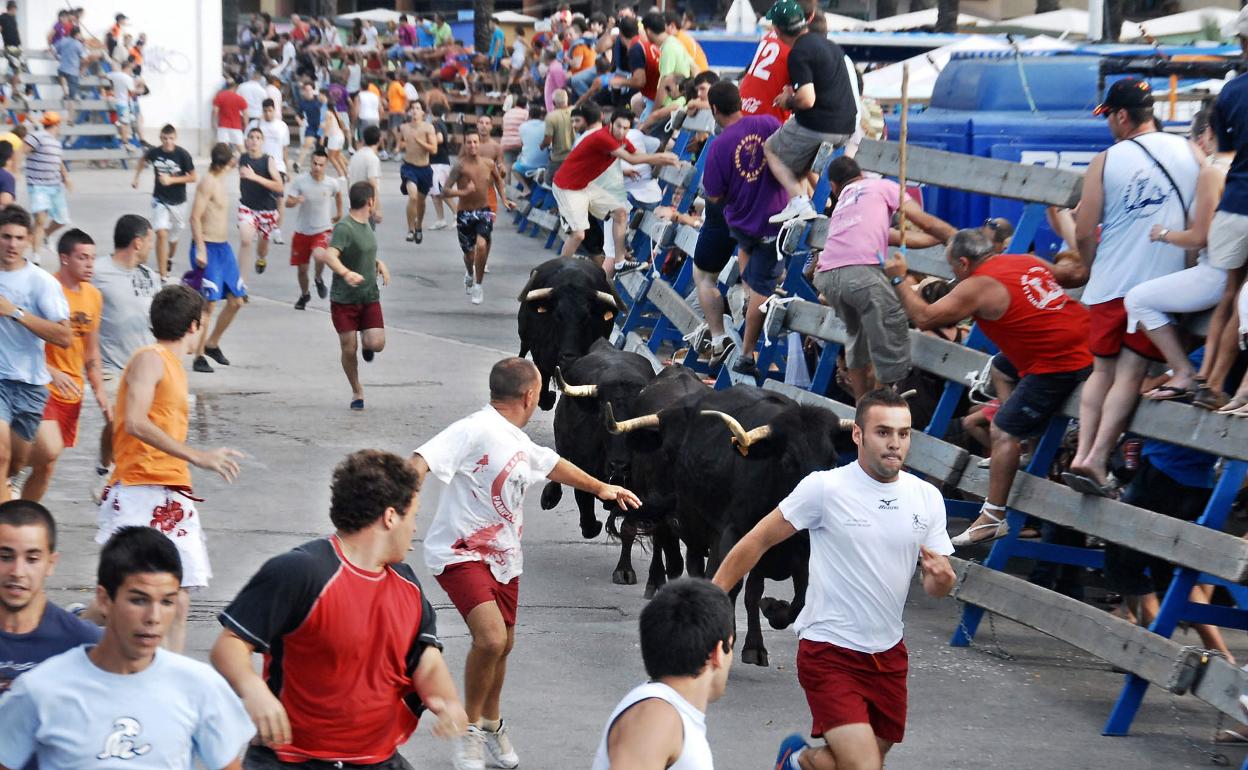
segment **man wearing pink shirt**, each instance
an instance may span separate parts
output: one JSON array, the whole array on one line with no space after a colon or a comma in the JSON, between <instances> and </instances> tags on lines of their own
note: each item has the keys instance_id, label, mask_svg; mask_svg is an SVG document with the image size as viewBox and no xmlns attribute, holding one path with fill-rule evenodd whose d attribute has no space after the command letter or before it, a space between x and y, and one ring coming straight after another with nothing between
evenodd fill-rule
<instances>
[{"instance_id":1,"label":"man wearing pink shirt","mask_svg":"<svg viewBox=\"0 0 1248 770\"><path fill-rule=\"evenodd\" d=\"M547 72L544 87L544 94L546 109L549 114L555 109L553 97L556 91L567 87L568 77L564 68L553 49L548 48L543 55L543 61L547 67Z\"/></svg>"},{"instance_id":2,"label":"man wearing pink shirt","mask_svg":"<svg viewBox=\"0 0 1248 770\"><path fill-rule=\"evenodd\" d=\"M865 178L853 158L841 156L829 166L829 178L837 203L829 222L827 241L817 263L814 285L847 328L848 338L845 347L847 378L855 400L879 385L895 385L910 372L910 351L907 316L882 268L889 247L892 216L901 208L908 221L939 242L945 242L957 232L951 225L924 212L921 206L908 196L902 201L899 183L888 179ZM919 245L911 234L907 245Z\"/></svg>"}]
</instances>

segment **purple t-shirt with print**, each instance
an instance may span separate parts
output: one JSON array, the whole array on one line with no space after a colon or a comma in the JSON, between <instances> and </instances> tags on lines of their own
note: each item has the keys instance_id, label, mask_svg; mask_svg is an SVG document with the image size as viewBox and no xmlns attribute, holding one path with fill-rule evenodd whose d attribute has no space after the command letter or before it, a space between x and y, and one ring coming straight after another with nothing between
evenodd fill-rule
<instances>
[{"instance_id":1,"label":"purple t-shirt with print","mask_svg":"<svg viewBox=\"0 0 1248 770\"><path fill-rule=\"evenodd\" d=\"M704 194L723 200L724 215L729 227L756 238L775 236L780 226L767 221L786 206L788 199L786 192L769 171L762 147L767 138L781 127L779 120L771 115L744 116L716 137L709 148L703 178Z\"/></svg>"}]
</instances>

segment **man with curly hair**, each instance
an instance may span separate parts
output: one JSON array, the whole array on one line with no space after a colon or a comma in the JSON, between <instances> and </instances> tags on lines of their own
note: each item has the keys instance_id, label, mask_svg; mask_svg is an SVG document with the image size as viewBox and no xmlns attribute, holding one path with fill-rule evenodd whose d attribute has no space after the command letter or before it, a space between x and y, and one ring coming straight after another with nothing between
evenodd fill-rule
<instances>
[{"instance_id":1,"label":"man with curly hair","mask_svg":"<svg viewBox=\"0 0 1248 770\"><path fill-rule=\"evenodd\" d=\"M401 457L375 449L353 452L337 466L332 477L330 519L337 530L330 537L311 541L266 562L219 617L223 629L210 655L213 664L238 694L257 728L259 742L249 748L243 762L247 770L368 766L373 770L412 770L396 749L410 738L426 708L439 718L432 732L442 738L462 734L468 723L438 640L435 613L412 569L403 562L413 540L421 478ZM252 667L252 654L264 654L264 678Z\"/></svg>"}]
</instances>

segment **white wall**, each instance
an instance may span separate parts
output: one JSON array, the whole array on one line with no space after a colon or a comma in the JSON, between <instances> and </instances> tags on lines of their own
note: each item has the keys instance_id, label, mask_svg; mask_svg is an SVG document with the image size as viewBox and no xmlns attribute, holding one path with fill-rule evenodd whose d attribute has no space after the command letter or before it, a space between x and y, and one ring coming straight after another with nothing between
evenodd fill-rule
<instances>
[{"instance_id":1,"label":"white wall","mask_svg":"<svg viewBox=\"0 0 1248 770\"><path fill-rule=\"evenodd\" d=\"M152 93L140 101L146 138L155 143L160 126L170 122L179 130L179 142L194 154L206 155L213 141L210 130L211 101L222 84L222 17L220 0L74 0L73 5L85 8L85 29L102 40L118 11L130 16L126 32L148 34L143 77ZM25 48L45 48L47 36L62 4L46 0L19 0L19 23ZM163 51L170 51L173 66L163 73L155 71L149 64Z\"/></svg>"}]
</instances>

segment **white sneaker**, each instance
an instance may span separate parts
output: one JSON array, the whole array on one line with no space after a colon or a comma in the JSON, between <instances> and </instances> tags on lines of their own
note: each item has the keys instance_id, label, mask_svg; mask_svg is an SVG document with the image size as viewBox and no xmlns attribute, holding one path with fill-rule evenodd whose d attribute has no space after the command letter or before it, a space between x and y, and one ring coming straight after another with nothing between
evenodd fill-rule
<instances>
[{"instance_id":1,"label":"white sneaker","mask_svg":"<svg viewBox=\"0 0 1248 770\"><path fill-rule=\"evenodd\" d=\"M519 766L519 759L508 736L505 722L501 720L498 732L480 729L485 739L485 746L489 759L488 764L493 767L503 768L510 770Z\"/></svg>"},{"instance_id":2,"label":"white sneaker","mask_svg":"<svg viewBox=\"0 0 1248 770\"><path fill-rule=\"evenodd\" d=\"M471 303L474 305L480 305L483 301L483 287L479 284L474 284L471 289Z\"/></svg>"},{"instance_id":3,"label":"white sneaker","mask_svg":"<svg viewBox=\"0 0 1248 770\"><path fill-rule=\"evenodd\" d=\"M464 279L464 289L466 295L470 295L474 284L474 277L472 273L466 273Z\"/></svg>"},{"instance_id":4,"label":"white sneaker","mask_svg":"<svg viewBox=\"0 0 1248 770\"><path fill-rule=\"evenodd\" d=\"M792 197L783 210L770 218L769 223L782 223L792 219L799 219L804 220L813 218L817 215L811 204L809 197L805 196Z\"/></svg>"},{"instance_id":5,"label":"white sneaker","mask_svg":"<svg viewBox=\"0 0 1248 770\"><path fill-rule=\"evenodd\" d=\"M457 770L485 770L485 750L486 740L484 731L474 725L469 725L466 734L459 739L453 758L453 767Z\"/></svg>"},{"instance_id":6,"label":"white sneaker","mask_svg":"<svg viewBox=\"0 0 1248 770\"><path fill-rule=\"evenodd\" d=\"M271 231L270 238L271 242L278 245L284 245L285 241L282 235L280 228L275 228Z\"/></svg>"},{"instance_id":7,"label":"white sneaker","mask_svg":"<svg viewBox=\"0 0 1248 770\"><path fill-rule=\"evenodd\" d=\"M431 225L428 229L433 230L442 230L447 228L450 224L445 220L438 220Z\"/></svg>"}]
</instances>

